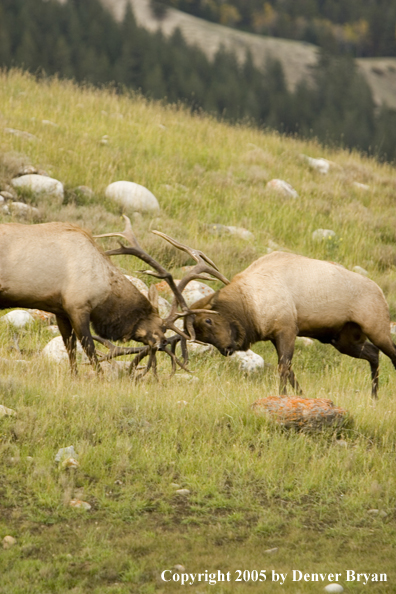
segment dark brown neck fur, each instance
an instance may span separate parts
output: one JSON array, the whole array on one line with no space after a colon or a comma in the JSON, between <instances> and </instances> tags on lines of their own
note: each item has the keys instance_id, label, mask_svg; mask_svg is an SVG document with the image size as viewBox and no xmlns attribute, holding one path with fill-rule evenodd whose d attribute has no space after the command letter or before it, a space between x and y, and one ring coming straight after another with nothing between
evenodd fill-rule
<instances>
[{"instance_id":1,"label":"dark brown neck fur","mask_svg":"<svg viewBox=\"0 0 396 594\"><path fill-rule=\"evenodd\" d=\"M146 319L155 312L147 298L129 281L125 279L127 283L122 286L122 291L113 291L105 301L94 309L91 314L91 321L96 333L102 337L111 340L133 340L136 334L137 329L142 320Z\"/></svg>"}]
</instances>

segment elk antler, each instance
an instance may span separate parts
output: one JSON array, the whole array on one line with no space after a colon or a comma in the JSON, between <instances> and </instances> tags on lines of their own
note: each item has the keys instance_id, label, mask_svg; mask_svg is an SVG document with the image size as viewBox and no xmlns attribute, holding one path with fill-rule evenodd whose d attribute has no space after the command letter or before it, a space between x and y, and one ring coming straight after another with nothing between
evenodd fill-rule
<instances>
[{"instance_id":1,"label":"elk antler","mask_svg":"<svg viewBox=\"0 0 396 594\"><path fill-rule=\"evenodd\" d=\"M162 232L153 229L153 233L161 237L170 243L175 247L189 254L197 263L180 281L176 287L181 294L190 281L194 279L211 280L215 277L226 285L231 282L220 273L217 267L212 260L205 255L202 251L184 245ZM202 309L192 310L185 310L181 313L177 312L177 302L174 298L170 313L165 322L168 328L176 329L174 323L176 319L182 316L186 316L185 326L189 334L188 340L195 340L195 332L193 326L193 321L192 316L196 313L205 313L209 310ZM186 348L185 340L187 338L185 334L182 338L182 351L185 352ZM210 309L210 314L217 313Z\"/></svg>"},{"instance_id":2,"label":"elk antler","mask_svg":"<svg viewBox=\"0 0 396 594\"><path fill-rule=\"evenodd\" d=\"M191 374L191 372L186 366L186 361L182 362L177 358L174 351L177 341L172 336L166 345L159 348L147 346L143 347L120 347L115 345L108 340L97 336L93 336L94 340L104 345L109 349L109 353L98 353L98 359L100 362L107 361L120 356L131 354L136 354L129 368L129 373L133 375L136 370L140 369L138 365L142 359L149 355L149 360L147 364L143 369L143 373L136 379L141 379L152 367L155 378L157 378L157 366L156 355L157 351L163 351L172 359L172 369L170 377L175 373L177 365L185 371ZM171 350L166 347L170 344Z\"/></svg>"}]
</instances>

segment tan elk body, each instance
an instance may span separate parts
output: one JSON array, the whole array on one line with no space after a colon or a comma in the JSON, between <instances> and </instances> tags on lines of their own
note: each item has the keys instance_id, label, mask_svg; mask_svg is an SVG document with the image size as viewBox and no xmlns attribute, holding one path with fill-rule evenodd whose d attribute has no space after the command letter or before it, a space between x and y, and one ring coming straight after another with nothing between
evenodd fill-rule
<instances>
[{"instance_id":1,"label":"tan elk body","mask_svg":"<svg viewBox=\"0 0 396 594\"><path fill-rule=\"evenodd\" d=\"M69 355L72 370L76 371L75 350L76 335L92 363L98 369L98 364L90 328L90 321L101 337L116 340L137 340L151 346L158 345L164 340L163 323L155 307L122 273L98 247L90 234L79 227L68 223L49 223L34 225L10 224L0 224L0 309L15 307L37 308L54 313Z\"/></svg>"},{"instance_id":2,"label":"tan elk body","mask_svg":"<svg viewBox=\"0 0 396 594\"><path fill-rule=\"evenodd\" d=\"M342 353L369 361L371 369L373 395L377 396L379 351L385 352L396 368L396 348L391 339L389 309L382 291L373 281L334 263L317 260L285 252L274 252L260 258L232 279L231 283L214 294L195 303L192 308L212 309L217 315L211 315L200 313L195 315L194 328L197 339L215 345L223 355L230 355L237 350L247 350L254 342L270 340L277 350L280 375L280 393L286 393L287 380L299 391L291 366L296 336L315 338L322 342L331 344Z\"/></svg>"}]
</instances>

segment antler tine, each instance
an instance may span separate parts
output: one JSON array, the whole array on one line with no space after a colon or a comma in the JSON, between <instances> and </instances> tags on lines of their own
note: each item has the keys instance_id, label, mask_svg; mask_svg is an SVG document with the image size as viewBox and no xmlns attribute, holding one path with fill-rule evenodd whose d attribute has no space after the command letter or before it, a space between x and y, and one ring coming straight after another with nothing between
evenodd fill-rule
<instances>
[{"instance_id":1,"label":"antler tine","mask_svg":"<svg viewBox=\"0 0 396 594\"><path fill-rule=\"evenodd\" d=\"M110 351L106 354L97 352L99 361L101 362L106 361L121 356L131 354L140 354L144 351L148 352L150 347L146 346L142 347L120 347L115 345L108 340L97 336L92 336L93 339L107 347Z\"/></svg>"},{"instance_id":2,"label":"antler tine","mask_svg":"<svg viewBox=\"0 0 396 594\"><path fill-rule=\"evenodd\" d=\"M105 233L107 234L95 235L92 237L97 238L101 238L106 237L119 236L125 238L131 245L137 249L141 249L133 232L131 222L129 218L125 215L123 215L125 222L125 228L123 232Z\"/></svg>"},{"instance_id":3,"label":"antler tine","mask_svg":"<svg viewBox=\"0 0 396 594\"><path fill-rule=\"evenodd\" d=\"M214 262L201 251L194 248L191 248L181 243L162 232L155 230L151 232L163 238L170 243L175 247L189 254L198 264L202 259L208 263L211 267L218 271L218 269Z\"/></svg>"}]
</instances>

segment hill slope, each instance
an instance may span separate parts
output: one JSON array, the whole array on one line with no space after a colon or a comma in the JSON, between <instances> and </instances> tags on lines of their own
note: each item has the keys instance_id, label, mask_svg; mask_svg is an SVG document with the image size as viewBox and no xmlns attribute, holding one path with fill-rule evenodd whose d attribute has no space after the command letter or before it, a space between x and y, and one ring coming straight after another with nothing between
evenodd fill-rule
<instances>
[{"instance_id":1,"label":"hill slope","mask_svg":"<svg viewBox=\"0 0 396 594\"><path fill-rule=\"evenodd\" d=\"M47 363L40 353L52 336L50 327L37 323L19 330L0 322L0 403L17 414L0 418L0 536L13 536L15 545L1 550L2 591L12 594L63 592L82 594L180 592L180 581L165 583L161 573L182 564L189 573L223 571L237 584L199 585L201 592L247 591L235 580L243 569L252 594L264 592L253 571L267 570L269 593L279 589L270 585L271 570L288 574L281 592L296 594L291 570L340 573L345 587L347 569L387 575L387 584L370 582L370 594L383 594L395 580L396 434L395 371L386 360L381 360L379 399L374 409L370 394L369 364L343 356L328 345L296 345L294 369L307 397L328 397L352 414L354 425L315 434L289 432L252 413L251 402L278 392L276 357L271 343L253 346L269 365L257 376L247 376L218 352L191 355L192 376L168 378L169 363L159 357L159 381L133 382L124 371L105 378L94 377L89 367L79 364L79 376L71 378L67 364ZM98 233L121 230L121 209L104 198L104 190L108 183L124 178L145 185L159 198L160 215L130 216L140 244L178 277L189 261L150 232L154 227L208 254L229 278L276 245L309 256L334 260L349 268L360 264L384 289L396 314L396 232L394 168L353 153L336 151L240 125L232 127L206 116L191 116L188 111L142 99L54 80L38 83L33 76L14 71L0 74L0 186L6 185L22 166L31 163L65 183L67 197L62 207L44 198L21 193L20 200L37 205L43 221L71 221ZM54 461L59 449L72 445L78 456L78 465L68 469ZM285 179L300 195L293 199L265 187L272 178ZM246 227L254 235L247 240L215 231L213 223ZM331 160L328 175L311 168L302 154ZM316 243L311 235L316 228L333 229L339 238ZM143 264L125 256L116 258L117 264L132 275ZM82 184L91 186L94 195L81 194L74 188ZM20 220L0 209L0 223ZM70 505L74 500L88 502L89 512ZM318 583L304 583L305 592L318 593ZM101 244L115 247L115 237Z\"/></svg>"},{"instance_id":2,"label":"hill slope","mask_svg":"<svg viewBox=\"0 0 396 594\"><path fill-rule=\"evenodd\" d=\"M309 79L311 67L316 63L318 49L311 44L300 42L268 37L241 32L221 25L214 24L174 9L168 8L163 18L156 18L151 10L149 0L129 0L133 9L137 23L151 31L162 30L165 35L169 36L176 28L180 28L186 40L190 43L198 46L211 58L221 46L235 52L239 59L243 60L247 51L250 51L257 66L262 67L269 56L279 59L282 64L289 87L294 88L297 82L302 79ZM372 90L375 101L379 105L385 102L391 109L396 109L396 58L362 58L357 61ZM103 4L109 8L118 19L122 18L127 0L102 0Z\"/></svg>"}]
</instances>

